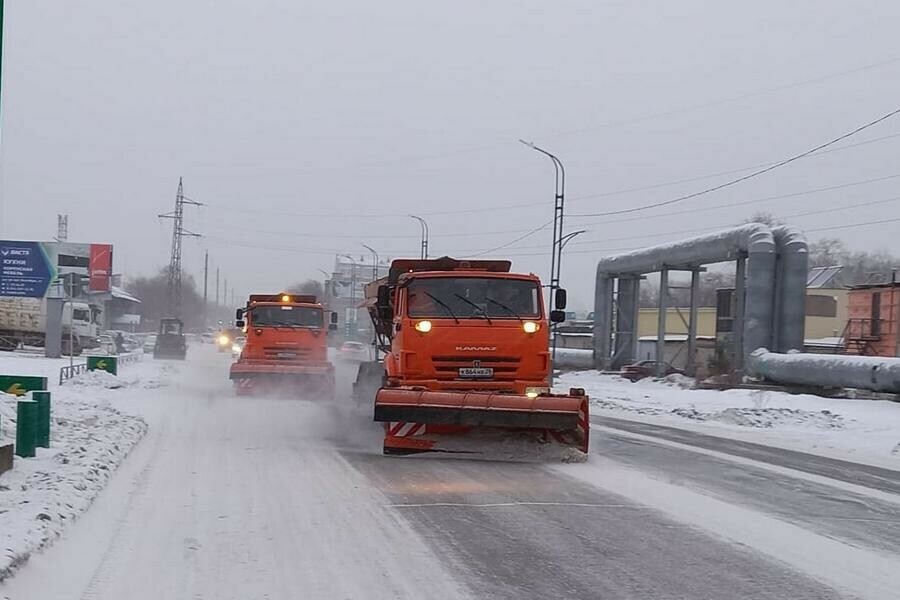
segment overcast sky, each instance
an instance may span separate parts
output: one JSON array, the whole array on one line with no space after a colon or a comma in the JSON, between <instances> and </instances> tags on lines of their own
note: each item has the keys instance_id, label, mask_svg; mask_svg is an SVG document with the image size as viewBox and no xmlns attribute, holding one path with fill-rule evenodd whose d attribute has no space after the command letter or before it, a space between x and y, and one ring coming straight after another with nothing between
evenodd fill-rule
<instances>
[{"instance_id":1,"label":"overcast sky","mask_svg":"<svg viewBox=\"0 0 900 600\"><path fill-rule=\"evenodd\" d=\"M172 224L156 215L172 210L178 178L184 176L185 194L206 206L186 209L188 227L205 237L185 240L184 267L199 278L205 249L240 293L271 291L331 269L336 253L366 254L364 242L384 256L417 256L419 225L405 215L420 214L430 222L432 255L468 255L508 243L552 218L553 168L549 160L515 141L529 138L560 156L568 170L567 208L572 214L602 212L667 200L749 172L739 171L794 155L900 107L900 4L895 0L850 3L844 0L664 1L483 2L234 0L7 0L3 79L1 237L50 240L60 212L69 214L70 241L114 243L116 270L131 276L153 272L168 263ZM677 239L740 221L759 209L772 212L807 230L900 217L900 177L752 204L748 201L900 175L900 137L889 138L809 158L746 183L673 206L622 217L571 217L565 230L590 230L567 247L562 278L576 308L592 305L593 266L600 254ZM840 236L854 249L884 249L898 254L898 222L832 231L811 231L808 237ZM549 228L494 253L513 258L517 270L549 273ZM899 116L852 138L844 146L900 133ZM626 192L683 179L695 181Z\"/></svg>"}]
</instances>

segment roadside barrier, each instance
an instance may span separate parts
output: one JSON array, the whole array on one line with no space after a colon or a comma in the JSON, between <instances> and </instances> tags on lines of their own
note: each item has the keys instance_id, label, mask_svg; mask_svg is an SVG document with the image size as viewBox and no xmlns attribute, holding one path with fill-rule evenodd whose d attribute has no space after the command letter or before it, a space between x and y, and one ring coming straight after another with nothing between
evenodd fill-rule
<instances>
[{"instance_id":1,"label":"roadside barrier","mask_svg":"<svg viewBox=\"0 0 900 600\"><path fill-rule=\"evenodd\" d=\"M38 417L38 406L36 402L32 400L19 400L17 403L17 416L16 431L15 454L22 458L30 458L35 456L36 440Z\"/></svg>"},{"instance_id":2,"label":"roadside barrier","mask_svg":"<svg viewBox=\"0 0 900 600\"><path fill-rule=\"evenodd\" d=\"M86 362L63 367L60 369L59 380L60 385L77 375L82 374L88 371L99 370L103 370L115 375L118 373L118 367L140 362L143 358L143 353L134 352L112 356L88 356Z\"/></svg>"},{"instance_id":3,"label":"roadside barrier","mask_svg":"<svg viewBox=\"0 0 900 600\"><path fill-rule=\"evenodd\" d=\"M32 391L32 399L37 403L37 422L35 444L37 447L50 448L51 405L51 393L48 391Z\"/></svg>"},{"instance_id":4,"label":"roadside barrier","mask_svg":"<svg viewBox=\"0 0 900 600\"><path fill-rule=\"evenodd\" d=\"M48 390L46 377L25 376L13 375L0 375L0 391L17 396L23 396L31 391L38 390Z\"/></svg>"}]
</instances>

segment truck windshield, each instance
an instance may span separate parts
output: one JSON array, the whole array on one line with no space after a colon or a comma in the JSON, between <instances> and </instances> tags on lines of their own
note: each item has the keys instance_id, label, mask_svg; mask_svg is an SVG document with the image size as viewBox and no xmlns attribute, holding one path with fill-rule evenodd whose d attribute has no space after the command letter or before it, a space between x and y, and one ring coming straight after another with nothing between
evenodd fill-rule
<instances>
[{"instance_id":1,"label":"truck windshield","mask_svg":"<svg viewBox=\"0 0 900 600\"><path fill-rule=\"evenodd\" d=\"M317 308L294 306L272 305L270 306L255 306L250 313L250 326L255 327L300 327L323 328L323 311Z\"/></svg>"},{"instance_id":2,"label":"truck windshield","mask_svg":"<svg viewBox=\"0 0 900 600\"><path fill-rule=\"evenodd\" d=\"M408 314L412 317L440 317L504 319L540 318L539 286L534 281L485 277L470 277L450 278L416 278L408 285Z\"/></svg>"}]
</instances>

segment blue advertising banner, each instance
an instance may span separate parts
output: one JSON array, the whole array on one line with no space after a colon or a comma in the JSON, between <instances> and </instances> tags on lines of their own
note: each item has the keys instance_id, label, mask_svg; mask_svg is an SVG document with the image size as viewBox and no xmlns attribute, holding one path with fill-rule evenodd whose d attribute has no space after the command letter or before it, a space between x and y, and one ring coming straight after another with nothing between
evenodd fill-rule
<instances>
[{"instance_id":1,"label":"blue advertising banner","mask_svg":"<svg viewBox=\"0 0 900 600\"><path fill-rule=\"evenodd\" d=\"M17 241L0 241L0 296L42 298L45 294L55 271L39 242Z\"/></svg>"}]
</instances>

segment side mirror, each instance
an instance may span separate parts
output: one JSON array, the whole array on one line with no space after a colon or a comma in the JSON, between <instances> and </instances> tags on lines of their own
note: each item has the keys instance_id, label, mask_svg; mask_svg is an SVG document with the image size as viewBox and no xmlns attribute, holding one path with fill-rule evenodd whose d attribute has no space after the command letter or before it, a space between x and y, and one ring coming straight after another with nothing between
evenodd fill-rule
<instances>
[{"instance_id":1,"label":"side mirror","mask_svg":"<svg viewBox=\"0 0 900 600\"><path fill-rule=\"evenodd\" d=\"M560 310L564 310L567 305L567 293L565 289L561 288L557 288L555 291L555 300L554 304L556 309Z\"/></svg>"},{"instance_id":2,"label":"side mirror","mask_svg":"<svg viewBox=\"0 0 900 600\"><path fill-rule=\"evenodd\" d=\"M333 327L329 327L329 329L336 329L337 327L336 328L338 321L338 314L335 312L331 312L330 320L330 324L335 326Z\"/></svg>"},{"instance_id":3,"label":"side mirror","mask_svg":"<svg viewBox=\"0 0 900 600\"><path fill-rule=\"evenodd\" d=\"M550 321L553 323L563 323L566 319L566 314L564 310L553 310L550 314Z\"/></svg>"},{"instance_id":4,"label":"side mirror","mask_svg":"<svg viewBox=\"0 0 900 600\"><path fill-rule=\"evenodd\" d=\"M236 315L234 319L239 320L243 319L243 315L245 309L239 308L237 309L236 310Z\"/></svg>"},{"instance_id":5,"label":"side mirror","mask_svg":"<svg viewBox=\"0 0 900 600\"><path fill-rule=\"evenodd\" d=\"M244 320L240 319L239 319L235 321L235 328L242 329L244 328L246 324Z\"/></svg>"},{"instance_id":6,"label":"side mirror","mask_svg":"<svg viewBox=\"0 0 900 600\"><path fill-rule=\"evenodd\" d=\"M390 303L390 289L388 285L379 285L377 292L377 303L381 306L388 306Z\"/></svg>"}]
</instances>

